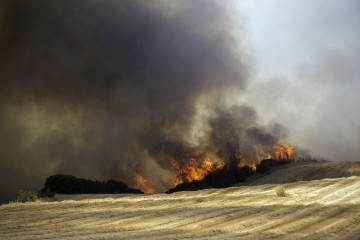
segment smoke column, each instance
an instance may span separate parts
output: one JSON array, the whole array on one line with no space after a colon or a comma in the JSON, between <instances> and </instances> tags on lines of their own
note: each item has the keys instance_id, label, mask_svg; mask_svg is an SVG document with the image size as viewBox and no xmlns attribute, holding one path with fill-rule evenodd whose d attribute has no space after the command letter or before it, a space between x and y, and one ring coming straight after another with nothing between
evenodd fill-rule
<instances>
[{"instance_id":1,"label":"smoke column","mask_svg":"<svg viewBox=\"0 0 360 240\"><path fill-rule=\"evenodd\" d=\"M172 175L169 165L170 158L188 147L201 144L220 157L225 154L225 138L219 136L226 127L242 128L237 133L246 133L251 137L243 144L238 142L240 136L233 136L235 148L244 148L252 142L274 142L278 137L271 130L256 126L256 113L252 108L244 106L231 110L229 99L245 89L249 73L246 56L233 36L234 26L226 6L220 1L201 0L177 1L117 1L113 0L99 1L90 0L84 1L8 0L0 2L0 77L1 81L0 96L0 185L2 201L10 199L19 189L40 188L46 177L56 173L72 174L79 177L103 180L113 178L133 185L133 176L135 172L146 177L158 191L166 190L171 182ZM236 125L236 118L242 121Z\"/></svg>"}]
</instances>

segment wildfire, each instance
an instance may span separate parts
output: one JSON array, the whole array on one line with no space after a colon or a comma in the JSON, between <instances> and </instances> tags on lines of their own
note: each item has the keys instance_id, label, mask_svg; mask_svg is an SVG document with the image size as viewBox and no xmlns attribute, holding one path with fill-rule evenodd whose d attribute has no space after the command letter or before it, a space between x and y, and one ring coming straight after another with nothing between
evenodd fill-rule
<instances>
[{"instance_id":1,"label":"wildfire","mask_svg":"<svg viewBox=\"0 0 360 240\"><path fill-rule=\"evenodd\" d=\"M271 148L271 153L269 153L262 149L259 149L259 157L262 159L267 159L286 160L290 160L294 161L297 159L296 158L294 150L294 146L290 144L274 144Z\"/></svg>"},{"instance_id":2,"label":"wildfire","mask_svg":"<svg viewBox=\"0 0 360 240\"><path fill-rule=\"evenodd\" d=\"M193 150L190 155L185 161L181 161L171 160L171 167L177 171L177 175L174 181L175 186L182 183L187 182L191 182L195 180L202 180L209 174L217 170L223 169L225 166L225 162L214 162L210 157L206 156L204 152L200 150ZM261 149L259 149L258 155L260 159L293 160L294 162L296 159L293 145L287 144L275 144L271 147L268 147L268 151ZM257 169L257 161L247 159L247 161L239 161L236 167L241 168L245 166L249 166L254 173Z\"/></svg>"},{"instance_id":3,"label":"wildfire","mask_svg":"<svg viewBox=\"0 0 360 240\"><path fill-rule=\"evenodd\" d=\"M205 157L201 163L200 163L194 158L191 159L185 163L181 165L176 161L175 160L171 161L171 166L172 168L177 170L178 174L174 182L174 186L185 182L190 182L194 180L201 180L205 178L210 172L214 172L215 170L222 169L225 165L225 163L221 162L213 162L209 157Z\"/></svg>"},{"instance_id":4,"label":"wildfire","mask_svg":"<svg viewBox=\"0 0 360 240\"><path fill-rule=\"evenodd\" d=\"M136 188L141 190L145 193L154 193L154 190L150 183L148 182L146 178L145 178L139 174L135 173L134 176L134 180L135 178L136 184L132 186L134 187L132 188Z\"/></svg>"},{"instance_id":5,"label":"wildfire","mask_svg":"<svg viewBox=\"0 0 360 240\"><path fill-rule=\"evenodd\" d=\"M255 163L252 163L250 166L251 170L254 172L256 172L257 167Z\"/></svg>"},{"instance_id":6,"label":"wildfire","mask_svg":"<svg viewBox=\"0 0 360 240\"><path fill-rule=\"evenodd\" d=\"M273 158L271 154L267 153L265 150L261 149L259 149L259 155L260 159L269 159Z\"/></svg>"},{"instance_id":7,"label":"wildfire","mask_svg":"<svg viewBox=\"0 0 360 240\"><path fill-rule=\"evenodd\" d=\"M293 145L289 144L275 144L271 147L276 151L272 154L272 158L279 160L291 160L295 161L296 159L294 152L294 148Z\"/></svg>"}]
</instances>

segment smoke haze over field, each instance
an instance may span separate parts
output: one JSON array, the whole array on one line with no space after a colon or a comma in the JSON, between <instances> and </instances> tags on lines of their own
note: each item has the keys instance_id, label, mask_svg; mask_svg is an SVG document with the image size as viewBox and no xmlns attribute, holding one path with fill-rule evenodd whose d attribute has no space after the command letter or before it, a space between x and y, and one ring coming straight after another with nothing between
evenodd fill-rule
<instances>
[{"instance_id":1,"label":"smoke haze over field","mask_svg":"<svg viewBox=\"0 0 360 240\"><path fill-rule=\"evenodd\" d=\"M134 184L134 173L144 175L158 191L164 191L171 185L173 174L169 161L194 147L201 146L211 154L230 162L233 152L246 150L245 156L253 159L256 144L268 145L285 140L289 135L294 143L304 146L319 155L326 153L337 143L351 150L345 161L359 156L359 111L356 107L360 101L354 89L359 89L359 47L351 44L351 49L319 52L316 68L313 64L300 68L293 79L288 76L273 80L264 79L261 74L269 74L269 78L276 74L253 64L251 48L247 45L245 28L256 28L250 20L243 22L242 11L237 12L231 3L207 0L167 1L163 0L139 1L92 0L88 1L0 0L0 7L0 172L1 201L10 200L18 190L40 188L46 176L59 173L100 180L112 178ZM332 131L339 133L343 129L344 136L337 134L339 141L328 140ZM359 20L358 15L347 23L348 29ZM359 29L348 39L359 37ZM344 125L338 115L347 116ZM341 84L340 78L348 80L346 85ZM339 157L332 152L328 157ZM338 99L339 88L343 98ZM268 56L254 53L255 57ZM299 104L300 108L294 110L293 106ZM295 82L296 88L292 88L291 81ZM255 47L263 45L254 41ZM285 127L270 120L281 122ZM327 23L318 23L319 28ZM315 124L320 121L320 128Z\"/></svg>"},{"instance_id":2,"label":"smoke haze over field","mask_svg":"<svg viewBox=\"0 0 360 240\"><path fill-rule=\"evenodd\" d=\"M196 113L197 102L200 97L211 105L223 105L232 92L244 90L248 73L246 62L232 36L234 26L224 6L216 1L183 1L179 2L157 1L1 1L1 63L0 76L2 80L1 97L1 170L11 175L1 174L2 189L11 182L15 191L26 182L39 183L47 176L58 172L89 178L105 179L114 178L132 184L134 172L144 175L160 190L165 190L171 183L167 153L162 147L165 143L178 144L180 148L186 148Z\"/></svg>"}]
</instances>

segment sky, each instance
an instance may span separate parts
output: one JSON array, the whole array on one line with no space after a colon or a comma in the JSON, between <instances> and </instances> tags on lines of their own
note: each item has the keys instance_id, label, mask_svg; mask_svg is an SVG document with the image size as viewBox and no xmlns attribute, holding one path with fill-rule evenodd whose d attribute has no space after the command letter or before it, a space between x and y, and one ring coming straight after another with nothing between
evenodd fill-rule
<instances>
[{"instance_id":1,"label":"sky","mask_svg":"<svg viewBox=\"0 0 360 240\"><path fill-rule=\"evenodd\" d=\"M231 162L240 151L245 162L258 161L256 145L270 147L275 143L293 143L297 149L308 152L313 156L335 161L358 161L360 156L360 80L360 2L355 0L337 1L333 0L295 1L276 0L258 1L243 0L239 1L194 0L172 2L164 0L140 1L91 0L87 1L1 0L0 5L0 131L0 203L13 199L19 189L39 190L47 177L58 172L91 179L106 180L112 178L134 186L134 174L143 175L159 192L169 189L175 173L169 163L174 159L180 163L193 156L194 149L200 148L215 159Z\"/></svg>"},{"instance_id":2,"label":"sky","mask_svg":"<svg viewBox=\"0 0 360 240\"><path fill-rule=\"evenodd\" d=\"M251 45L256 71L246 94L241 97L243 102L251 102L266 121L275 120L283 124L291 130L291 139L294 143L310 150L313 155L336 161L358 161L360 154L360 93L360 32L359 28L360 20L360 2L355 0L339 1L297 1L272 0L268 1L236 1L247 25L247 37Z\"/></svg>"}]
</instances>

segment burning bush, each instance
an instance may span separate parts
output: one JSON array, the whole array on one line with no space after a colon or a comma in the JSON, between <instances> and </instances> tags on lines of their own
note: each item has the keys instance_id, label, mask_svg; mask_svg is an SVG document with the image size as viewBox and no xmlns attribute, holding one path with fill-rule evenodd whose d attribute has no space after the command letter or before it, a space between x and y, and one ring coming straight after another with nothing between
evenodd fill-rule
<instances>
[{"instance_id":1,"label":"burning bush","mask_svg":"<svg viewBox=\"0 0 360 240\"><path fill-rule=\"evenodd\" d=\"M195 180L201 180L203 179L210 174L214 172L220 172L217 170L221 170L226 165L222 162L214 162L208 157L204 157L204 159L202 160L197 160L196 158L192 158L184 163L180 165L177 161L173 160L171 163L172 168L176 170L177 170L178 173L175 180L175 185L180 184L186 182L191 182Z\"/></svg>"},{"instance_id":2,"label":"burning bush","mask_svg":"<svg viewBox=\"0 0 360 240\"><path fill-rule=\"evenodd\" d=\"M224 167L213 172L208 173L208 174L204 179L200 180L196 180L189 182L185 182L177 185L173 188L168 190L167 193L171 193L181 191L193 191L210 188L224 188L229 187L235 184L235 183L245 181L246 178L251 175L255 171L251 167L247 166L240 167L240 168L230 169L229 170L225 164Z\"/></svg>"},{"instance_id":3,"label":"burning bush","mask_svg":"<svg viewBox=\"0 0 360 240\"><path fill-rule=\"evenodd\" d=\"M263 160L258 164L253 163L247 164L240 151L230 155L229 163L225 163L220 161L212 161L202 150L196 150L186 154L188 159L177 161L173 160L171 163L172 168L176 170L177 172L174 182L175 187L169 190L167 193L186 190L191 191L207 188L223 188L232 186L236 183L245 181L250 175L256 172L261 173L269 172L272 167L276 167L294 162L296 159L293 146L289 144L275 144L270 148L269 153L262 149L258 150L259 157L266 156L270 158Z\"/></svg>"},{"instance_id":4,"label":"burning bush","mask_svg":"<svg viewBox=\"0 0 360 240\"><path fill-rule=\"evenodd\" d=\"M134 178L136 183L133 186L132 184L132 188L139 189L145 193L154 193L155 190L154 189L147 179L143 176L137 173L134 173Z\"/></svg>"}]
</instances>

